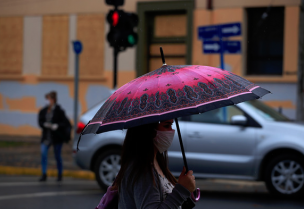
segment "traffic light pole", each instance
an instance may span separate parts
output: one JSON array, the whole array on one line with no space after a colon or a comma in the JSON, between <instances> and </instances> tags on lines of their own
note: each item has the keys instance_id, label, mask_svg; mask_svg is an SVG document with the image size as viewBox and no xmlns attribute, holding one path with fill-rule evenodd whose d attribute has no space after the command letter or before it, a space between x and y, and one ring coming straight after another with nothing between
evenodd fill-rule
<instances>
[{"instance_id":1,"label":"traffic light pole","mask_svg":"<svg viewBox=\"0 0 304 209\"><path fill-rule=\"evenodd\" d=\"M113 84L113 89L116 89L117 85L117 58L119 51L119 47L115 46L113 52L114 50L114 64L113 62L114 69L113 74L114 72L113 79L114 77Z\"/></svg>"},{"instance_id":2,"label":"traffic light pole","mask_svg":"<svg viewBox=\"0 0 304 209\"><path fill-rule=\"evenodd\" d=\"M117 89L117 77L118 53L124 50L128 47L133 47L137 43L138 37L136 32L134 32L134 27L138 26L138 18L137 14L124 12L123 10L118 10L118 6L124 5L124 0L106 0L106 4L114 6L114 10L110 10L107 16L107 21L110 26L110 30L107 35L107 39L111 47L113 47L113 56L114 54L113 61L113 89Z\"/></svg>"}]
</instances>

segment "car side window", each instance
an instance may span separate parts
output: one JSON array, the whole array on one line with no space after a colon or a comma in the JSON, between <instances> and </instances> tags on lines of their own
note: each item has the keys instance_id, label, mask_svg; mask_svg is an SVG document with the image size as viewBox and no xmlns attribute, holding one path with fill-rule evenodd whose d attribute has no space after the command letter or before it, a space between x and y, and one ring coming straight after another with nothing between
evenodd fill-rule
<instances>
[{"instance_id":1,"label":"car side window","mask_svg":"<svg viewBox=\"0 0 304 209\"><path fill-rule=\"evenodd\" d=\"M224 107L220 108L210 111L200 114L192 115L187 118L189 120L187 121L204 123L223 124L231 124L231 120L232 116L239 115L245 115L244 112L235 106L226 106L228 107Z\"/></svg>"}]
</instances>

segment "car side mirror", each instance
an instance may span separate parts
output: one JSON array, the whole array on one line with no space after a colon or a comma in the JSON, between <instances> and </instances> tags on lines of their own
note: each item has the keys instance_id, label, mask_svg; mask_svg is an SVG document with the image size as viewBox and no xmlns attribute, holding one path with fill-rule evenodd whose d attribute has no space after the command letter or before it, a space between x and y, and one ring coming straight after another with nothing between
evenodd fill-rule
<instances>
[{"instance_id":1,"label":"car side mirror","mask_svg":"<svg viewBox=\"0 0 304 209\"><path fill-rule=\"evenodd\" d=\"M231 117L231 124L236 125L240 125L244 126L247 125L247 118L243 115L235 115Z\"/></svg>"}]
</instances>

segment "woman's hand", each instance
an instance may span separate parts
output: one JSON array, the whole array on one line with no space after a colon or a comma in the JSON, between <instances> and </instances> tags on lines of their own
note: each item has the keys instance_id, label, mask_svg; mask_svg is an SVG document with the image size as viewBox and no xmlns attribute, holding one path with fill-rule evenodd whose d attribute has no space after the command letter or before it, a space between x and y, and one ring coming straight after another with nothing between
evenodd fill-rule
<instances>
[{"instance_id":1,"label":"woman's hand","mask_svg":"<svg viewBox=\"0 0 304 209\"><path fill-rule=\"evenodd\" d=\"M44 122L43 125L45 128L49 128L49 130L52 126L52 123L48 122Z\"/></svg>"},{"instance_id":2,"label":"woman's hand","mask_svg":"<svg viewBox=\"0 0 304 209\"><path fill-rule=\"evenodd\" d=\"M178 183L180 184L191 192L194 192L196 188L195 177L193 176L193 172L194 171L190 170L185 175L186 169L184 166L183 169L178 179L178 180L177 184Z\"/></svg>"}]
</instances>

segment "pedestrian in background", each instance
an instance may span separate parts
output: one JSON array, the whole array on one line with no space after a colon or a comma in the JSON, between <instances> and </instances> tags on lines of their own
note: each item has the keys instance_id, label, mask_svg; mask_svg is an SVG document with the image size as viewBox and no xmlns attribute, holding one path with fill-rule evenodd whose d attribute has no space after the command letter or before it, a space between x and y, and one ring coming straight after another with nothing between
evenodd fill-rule
<instances>
[{"instance_id":1,"label":"pedestrian in background","mask_svg":"<svg viewBox=\"0 0 304 209\"><path fill-rule=\"evenodd\" d=\"M128 129L123 146L121 160L121 168L116 178L113 187L119 191L119 198L118 209L127 209L131 208L136 209L155 208L182 209L190 208L183 204L186 202L191 201L192 208L195 204L191 198L191 193L195 191L195 178L191 170L186 173L185 166L178 180L173 176L168 167L167 156L167 150L171 145L175 132L172 128L173 119L154 124L143 125Z\"/></svg>"},{"instance_id":2,"label":"pedestrian in background","mask_svg":"<svg viewBox=\"0 0 304 209\"><path fill-rule=\"evenodd\" d=\"M63 165L61 155L62 145L63 147L63 142L68 141L70 136L68 132L72 131L71 130L71 125L68 119L66 118L64 110L57 104L57 93L54 91L49 92L45 96L47 104L44 108L40 110L38 118L39 125L42 129L41 146L41 155L42 175L39 181L47 181L47 169L48 149L53 145L57 166L58 172L58 176L57 181L62 181Z\"/></svg>"}]
</instances>

